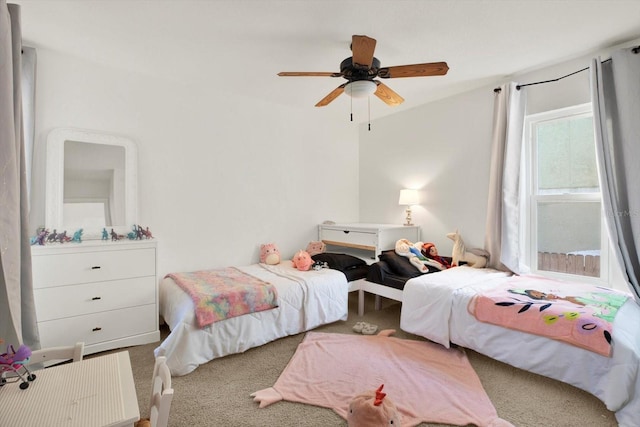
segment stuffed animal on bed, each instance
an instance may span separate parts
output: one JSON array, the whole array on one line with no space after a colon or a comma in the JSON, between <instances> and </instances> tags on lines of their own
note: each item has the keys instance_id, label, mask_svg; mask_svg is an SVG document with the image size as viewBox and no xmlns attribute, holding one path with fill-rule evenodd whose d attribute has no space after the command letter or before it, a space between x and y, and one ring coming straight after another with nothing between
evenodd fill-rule
<instances>
[{"instance_id":1,"label":"stuffed animal on bed","mask_svg":"<svg viewBox=\"0 0 640 427\"><path fill-rule=\"evenodd\" d=\"M424 273L428 272L428 267L421 262L421 261L411 250L413 243L406 239L401 239L396 242L395 251L398 255L403 256L408 258L411 264L415 266L418 270Z\"/></svg>"},{"instance_id":2,"label":"stuffed animal on bed","mask_svg":"<svg viewBox=\"0 0 640 427\"><path fill-rule=\"evenodd\" d=\"M279 248L273 243L269 243L267 244L262 244L260 247L260 262L266 264L271 265L275 265L279 264L281 260Z\"/></svg>"},{"instance_id":3,"label":"stuffed animal on bed","mask_svg":"<svg viewBox=\"0 0 640 427\"><path fill-rule=\"evenodd\" d=\"M481 249L467 249L464 242L457 229L455 232L449 233L446 236L454 242L452 253L452 265L455 266L460 265L461 261L470 267L477 268L483 268L487 265L489 253Z\"/></svg>"},{"instance_id":4,"label":"stuffed animal on bed","mask_svg":"<svg viewBox=\"0 0 640 427\"><path fill-rule=\"evenodd\" d=\"M350 402L348 410L347 419L348 427L401 427L401 422L400 415L395 405L392 400L386 397L386 393L381 392L385 384L382 384L377 390L365 392L357 396Z\"/></svg>"},{"instance_id":5,"label":"stuffed animal on bed","mask_svg":"<svg viewBox=\"0 0 640 427\"><path fill-rule=\"evenodd\" d=\"M424 257L420 250L423 244L422 242L413 243L406 239L401 239L396 242L395 249L396 254L407 257L412 265L416 267L421 273L426 273L430 271L428 266L440 269L442 269L442 265L434 260Z\"/></svg>"},{"instance_id":6,"label":"stuffed animal on bed","mask_svg":"<svg viewBox=\"0 0 640 427\"><path fill-rule=\"evenodd\" d=\"M322 253L326 252L326 246L324 242L320 241L311 241L308 245L306 249L306 253L307 251L311 257L312 256Z\"/></svg>"},{"instance_id":7,"label":"stuffed animal on bed","mask_svg":"<svg viewBox=\"0 0 640 427\"><path fill-rule=\"evenodd\" d=\"M433 262L438 264L437 267L441 270L451 268L451 261L444 257L439 255L437 248L434 243L429 242L421 244L421 252L423 256L432 260Z\"/></svg>"},{"instance_id":8,"label":"stuffed animal on bed","mask_svg":"<svg viewBox=\"0 0 640 427\"><path fill-rule=\"evenodd\" d=\"M313 261L309 253L303 250L299 250L294 256L292 260L293 266L297 269L301 271L307 271L312 267Z\"/></svg>"}]
</instances>

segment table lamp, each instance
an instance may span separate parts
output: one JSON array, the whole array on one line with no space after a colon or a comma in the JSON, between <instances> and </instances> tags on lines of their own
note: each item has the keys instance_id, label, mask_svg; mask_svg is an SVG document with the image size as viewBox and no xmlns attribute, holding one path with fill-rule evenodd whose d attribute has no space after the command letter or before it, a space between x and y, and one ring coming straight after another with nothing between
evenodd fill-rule
<instances>
[{"instance_id":1,"label":"table lamp","mask_svg":"<svg viewBox=\"0 0 640 427\"><path fill-rule=\"evenodd\" d=\"M411 223L411 206L419 204L418 197L418 191L413 189L401 189L400 194L398 205L406 205L406 221L405 226L412 226L415 225Z\"/></svg>"}]
</instances>

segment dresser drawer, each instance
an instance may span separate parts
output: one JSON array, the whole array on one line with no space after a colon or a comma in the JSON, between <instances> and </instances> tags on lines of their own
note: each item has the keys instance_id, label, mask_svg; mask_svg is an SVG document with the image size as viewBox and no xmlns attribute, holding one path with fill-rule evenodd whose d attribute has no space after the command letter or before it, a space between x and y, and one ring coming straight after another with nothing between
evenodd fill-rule
<instances>
[{"instance_id":1,"label":"dresser drawer","mask_svg":"<svg viewBox=\"0 0 640 427\"><path fill-rule=\"evenodd\" d=\"M35 289L66 285L97 282L155 275L155 248L137 249L110 251L89 251L74 253L55 254L43 256L32 256L33 270L33 283Z\"/></svg>"},{"instance_id":2,"label":"dresser drawer","mask_svg":"<svg viewBox=\"0 0 640 427\"><path fill-rule=\"evenodd\" d=\"M367 232L356 230L326 229L322 229L320 233L320 239L325 242L325 244L351 247L369 250L375 250L377 243L377 233L373 232Z\"/></svg>"},{"instance_id":3,"label":"dresser drawer","mask_svg":"<svg viewBox=\"0 0 640 427\"><path fill-rule=\"evenodd\" d=\"M42 348L48 347L72 345L80 341L90 345L146 333L157 330L157 314L155 304L91 314L41 322L38 322Z\"/></svg>"},{"instance_id":4,"label":"dresser drawer","mask_svg":"<svg viewBox=\"0 0 640 427\"><path fill-rule=\"evenodd\" d=\"M85 284L35 289L34 296L38 321L44 321L117 309L155 303L155 276L149 276L140 278Z\"/></svg>"}]
</instances>

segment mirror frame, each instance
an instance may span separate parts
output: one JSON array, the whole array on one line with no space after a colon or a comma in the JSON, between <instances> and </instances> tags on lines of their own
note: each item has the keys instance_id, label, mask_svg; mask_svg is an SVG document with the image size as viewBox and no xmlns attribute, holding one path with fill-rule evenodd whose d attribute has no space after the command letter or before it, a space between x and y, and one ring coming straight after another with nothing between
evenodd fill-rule
<instances>
[{"instance_id":1,"label":"mirror frame","mask_svg":"<svg viewBox=\"0 0 640 427\"><path fill-rule=\"evenodd\" d=\"M130 231L132 226L137 223L137 206L138 202L137 191L137 145L131 140L121 136L73 128L58 128L51 131L47 137L46 156L45 214L45 228L50 229L64 230L63 206L64 188L64 150L65 142L69 141L116 146L122 146L125 150L125 218L126 224L116 224L104 227L108 229L112 228L119 234L125 234ZM89 240L94 239L101 239L102 233L102 228L83 228L83 239ZM69 235L77 230L67 230Z\"/></svg>"}]
</instances>

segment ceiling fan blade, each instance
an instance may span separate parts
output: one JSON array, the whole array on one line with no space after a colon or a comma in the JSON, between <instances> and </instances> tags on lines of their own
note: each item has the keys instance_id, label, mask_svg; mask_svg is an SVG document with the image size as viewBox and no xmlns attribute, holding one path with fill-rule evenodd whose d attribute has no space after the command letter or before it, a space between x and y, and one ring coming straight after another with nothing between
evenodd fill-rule
<instances>
[{"instance_id":1,"label":"ceiling fan blade","mask_svg":"<svg viewBox=\"0 0 640 427\"><path fill-rule=\"evenodd\" d=\"M343 73L327 72L281 72L277 74L279 75L277 76L311 76L332 77L341 77Z\"/></svg>"},{"instance_id":2,"label":"ceiling fan blade","mask_svg":"<svg viewBox=\"0 0 640 427\"><path fill-rule=\"evenodd\" d=\"M348 83L344 83L336 88L315 105L317 107L322 107L327 105L335 99L344 92L344 89L347 84Z\"/></svg>"},{"instance_id":3,"label":"ceiling fan blade","mask_svg":"<svg viewBox=\"0 0 640 427\"><path fill-rule=\"evenodd\" d=\"M377 88L374 94L376 96L388 105L392 106L396 106L401 104L404 100L403 98L383 83L378 81L373 80L377 84Z\"/></svg>"},{"instance_id":4,"label":"ceiling fan blade","mask_svg":"<svg viewBox=\"0 0 640 427\"><path fill-rule=\"evenodd\" d=\"M422 76L435 76L447 74L449 68L446 62L436 62L430 63L408 65L379 68L378 77L383 78L419 77Z\"/></svg>"},{"instance_id":5,"label":"ceiling fan blade","mask_svg":"<svg viewBox=\"0 0 640 427\"><path fill-rule=\"evenodd\" d=\"M372 65L376 43L376 40L363 35L352 35L352 62L354 67L369 69Z\"/></svg>"}]
</instances>

